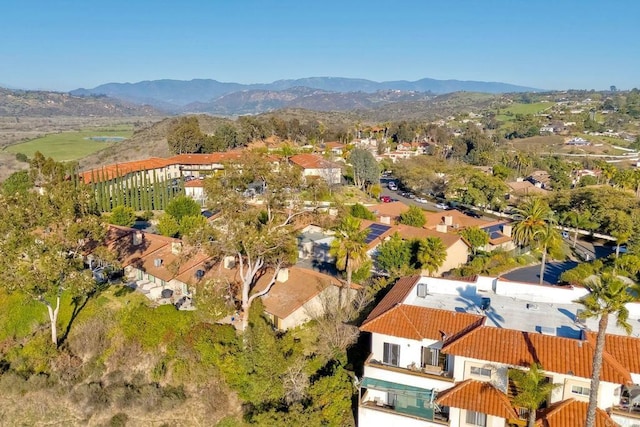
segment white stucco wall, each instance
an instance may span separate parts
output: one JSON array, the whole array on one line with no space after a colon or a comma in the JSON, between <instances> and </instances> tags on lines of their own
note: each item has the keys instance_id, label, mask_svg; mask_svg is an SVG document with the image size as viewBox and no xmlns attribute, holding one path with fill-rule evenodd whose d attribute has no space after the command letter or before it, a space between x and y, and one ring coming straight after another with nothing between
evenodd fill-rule
<instances>
[{"instance_id":1,"label":"white stucco wall","mask_svg":"<svg viewBox=\"0 0 640 427\"><path fill-rule=\"evenodd\" d=\"M394 414L360 406L358 413L358 427L391 427L395 426L400 427L442 427L443 424L415 418L398 414Z\"/></svg>"}]
</instances>

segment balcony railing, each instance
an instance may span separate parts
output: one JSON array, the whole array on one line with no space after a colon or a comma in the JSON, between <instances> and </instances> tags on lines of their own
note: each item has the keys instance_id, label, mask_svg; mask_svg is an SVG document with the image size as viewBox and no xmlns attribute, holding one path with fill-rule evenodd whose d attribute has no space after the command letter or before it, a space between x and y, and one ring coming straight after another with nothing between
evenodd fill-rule
<instances>
[{"instance_id":1,"label":"balcony railing","mask_svg":"<svg viewBox=\"0 0 640 427\"><path fill-rule=\"evenodd\" d=\"M446 381L450 382L454 382L453 376L452 372L445 371L441 366L432 366L428 365L422 368L414 364L409 365L406 367L394 366L385 364L378 360L372 358L371 354L364 363L366 365L394 372L405 374L415 375L423 377Z\"/></svg>"},{"instance_id":2,"label":"balcony railing","mask_svg":"<svg viewBox=\"0 0 640 427\"><path fill-rule=\"evenodd\" d=\"M426 420L445 425L449 425L449 416L447 412L443 412L439 407L435 406L433 408L425 407L422 405L400 405L402 404L392 405L387 403L377 398L371 400L368 392L365 392L360 401L360 407L362 408L371 409L400 416L413 418L422 420ZM415 404L416 400L411 399ZM420 402L424 404L425 402Z\"/></svg>"}]
</instances>

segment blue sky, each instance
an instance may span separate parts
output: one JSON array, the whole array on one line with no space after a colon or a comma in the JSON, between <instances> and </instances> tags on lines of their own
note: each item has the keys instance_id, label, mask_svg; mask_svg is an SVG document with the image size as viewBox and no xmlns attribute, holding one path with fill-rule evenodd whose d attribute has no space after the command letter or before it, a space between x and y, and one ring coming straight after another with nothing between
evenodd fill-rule
<instances>
[{"instance_id":1,"label":"blue sky","mask_svg":"<svg viewBox=\"0 0 640 427\"><path fill-rule=\"evenodd\" d=\"M242 83L264 83L282 79L322 76L363 78L377 81L394 80L416 80L423 78L498 81L548 89L605 89L614 84L622 90L640 86L640 2L633 0L451 0L381 1L340 0L307 1L273 0L128 0L21 0L4 3L1 9L0 38L0 86L30 89L68 90L111 82L135 82L144 80L209 78Z\"/></svg>"}]
</instances>

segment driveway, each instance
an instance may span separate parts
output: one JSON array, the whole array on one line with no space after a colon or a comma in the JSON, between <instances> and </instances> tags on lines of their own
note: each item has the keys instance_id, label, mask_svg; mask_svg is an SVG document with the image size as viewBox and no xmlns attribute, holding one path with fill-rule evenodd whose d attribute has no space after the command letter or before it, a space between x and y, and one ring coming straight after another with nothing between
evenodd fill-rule
<instances>
[{"instance_id":1,"label":"driveway","mask_svg":"<svg viewBox=\"0 0 640 427\"><path fill-rule=\"evenodd\" d=\"M606 245L601 241L590 241L579 238L575 248L575 253L579 255L583 260L587 259L591 260L610 256L615 250L615 246ZM562 262L553 262L547 263L545 267L544 284L551 285L557 285L561 274L565 271L574 268L580 263L571 260ZM501 276L509 280L530 283L539 283L539 277L540 265L535 265L514 270ZM573 242L572 233L566 243L571 246Z\"/></svg>"},{"instance_id":2,"label":"driveway","mask_svg":"<svg viewBox=\"0 0 640 427\"><path fill-rule=\"evenodd\" d=\"M551 285L558 285L560 275L565 271L574 268L579 264L575 261L565 261L563 262L554 262L546 263L544 275L544 284ZM514 270L501 276L503 278L513 281L529 283L539 283L540 275L540 265L533 265L535 266L526 267Z\"/></svg>"}]
</instances>

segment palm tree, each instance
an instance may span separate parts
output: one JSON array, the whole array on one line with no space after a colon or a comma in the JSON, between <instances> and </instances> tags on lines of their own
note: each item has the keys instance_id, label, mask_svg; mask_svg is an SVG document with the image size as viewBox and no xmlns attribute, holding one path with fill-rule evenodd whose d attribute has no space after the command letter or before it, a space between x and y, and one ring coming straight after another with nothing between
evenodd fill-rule
<instances>
[{"instance_id":1,"label":"palm tree","mask_svg":"<svg viewBox=\"0 0 640 427\"><path fill-rule=\"evenodd\" d=\"M444 263L447 257L446 247L444 245L442 241L439 237L426 237L428 238L418 240L417 242L416 259L421 268L426 270L432 276Z\"/></svg>"},{"instance_id":2,"label":"palm tree","mask_svg":"<svg viewBox=\"0 0 640 427\"><path fill-rule=\"evenodd\" d=\"M572 247L575 248L577 243L578 232L580 229L587 230L592 230L598 227L598 223L594 222L591 218L591 211L568 211L562 215L561 222L564 225L573 229L573 238Z\"/></svg>"},{"instance_id":3,"label":"palm tree","mask_svg":"<svg viewBox=\"0 0 640 427\"><path fill-rule=\"evenodd\" d=\"M516 388L516 393L512 400L513 405L519 407L527 409L528 413L527 427L535 427L536 416L536 412L540 407L549 397L551 392L562 384L554 384L548 381L540 365L536 363L532 363L528 371L524 371L519 369L510 369L508 373L509 378L514 384Z\"/></svg>"},{"instance_id":4,"label":"palm tree","mask_svg":"<svg viewBox=\"0 0 640 427\"><path fill-rule=\"evenodd\" d=\"M598 390L603 359L603 354L605 342L605 337L609 319L609 315L614 314L616 318L616 324L629 334L632 329L631 325L627 322L629 313L626 307L627 303L637 301L637 297L630 290L626 283L617 276L610 273L604 273L598 277L595 277L585 283L585 287L591 292L577 301L585 307L580 314L580 319L599 318L597 336L592 365L592 374L587 415L585 427L594 427L598 395Z\"/></svg>"},{"instance_id":5,"label":"palm tree","mask_svg":"<svg viewBox=\"0 0 640 427\"><path fill-rule=\"evenodd\" d=\"M335 239L332 241L329 253L334 257L337 269L346 272L346 288L350 289L353 272L362 266L368 259L366 239L370 230L360 230L361 220L351 216L346 216L337 227ZM339 304L342 305L342 287L339 296Z\"/></svg>"},{"instance_id":6,"label":"palm tree","mask_svg":"<svg viewBox=\"0 0 640 427\"><path fill-rule=\"evenodd\" d=\"M521 208L517 209L514 217L515 223L512 234L514 242L522 247L529 245L533 247L542 249L542 260L540 276L540 284L543 283L544 270L546 258L547 250L559 241L558 231L555 227L556 222L554 214L546 202L539 198L533 198L523 204Z\"/></svg>"},{"instance_id":7,"label":"palm tree","mask_svg":"<svg viewBox=\"0 0 640 427\"><path fill-rule=\"evenodd\" d=\"M540 277L539 284L542 285L544 281L544 275L546 259L547 254L550 249L557 246L561 240L559 232L555 226L555 222L549 222L535 234L534 238L541 250L542 257L541 258Z\"/></svg>"}]
</instances>

